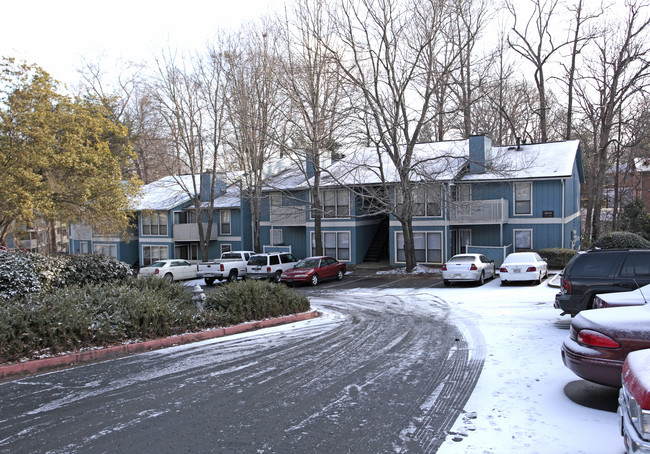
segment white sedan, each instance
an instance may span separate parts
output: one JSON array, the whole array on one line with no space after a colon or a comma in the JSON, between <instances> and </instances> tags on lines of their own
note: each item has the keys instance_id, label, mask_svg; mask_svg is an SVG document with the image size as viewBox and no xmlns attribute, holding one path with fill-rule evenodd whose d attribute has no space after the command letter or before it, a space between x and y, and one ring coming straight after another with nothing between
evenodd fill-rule
<instances>
[{"instance_id":1,"label":"white sedan","mask_svg":"<svg viewBox=\"0 0 650 454\"><path fill-rule=\"evenodd\" d=\"M442 276L444 285L448 286L452 281L461 282L477 282L480 286L484 283L486 279L495 277L495 268L494 261L481 254L459 254L454 256L446 263L442 266Z\"/></svg>"},{"instance_id":2,"label":"white sedan","mask_svg":"<svg viewBox=\"0 0 650 454\"><path fill-rule=\"evenodd\" d=\"M147 277L151 276L163 278L171 281L174 280L195 279L197 275L197 266L185 260L173 259L161 260L139 269L138 277Z\"/></svg>"},{"instance_id":3,"label":"white sedan","mask_svg":"<svg viewBox=\"0 0 650 454\"><path fill-rule=\"evenodd\" d=\"M548 276L548 267L547 262L534 252L520 252L509 254L499 268L499 272L502 286L510 282L531 281L540 284L542 280Z\"/></svg>"}]
</instances>

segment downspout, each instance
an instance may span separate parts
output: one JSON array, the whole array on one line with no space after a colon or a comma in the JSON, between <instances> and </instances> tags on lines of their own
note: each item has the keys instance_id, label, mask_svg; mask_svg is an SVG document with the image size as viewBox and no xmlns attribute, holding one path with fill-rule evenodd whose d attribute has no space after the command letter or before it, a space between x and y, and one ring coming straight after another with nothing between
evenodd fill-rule
<instances>
[{"instance_id":1,"label":"downspout","mask_svg":"<svg viewBox=\"0 0 650 454\"><path fill-rule=\"evenodd\" d=\"M564 204L564 200L566 189L566 178L563 178L562 181L562 246L560 247L565 247L564 242L564 232L566 229L566 222L564 218L564 210L565 212Z\"/></svg>"}]
</instances>

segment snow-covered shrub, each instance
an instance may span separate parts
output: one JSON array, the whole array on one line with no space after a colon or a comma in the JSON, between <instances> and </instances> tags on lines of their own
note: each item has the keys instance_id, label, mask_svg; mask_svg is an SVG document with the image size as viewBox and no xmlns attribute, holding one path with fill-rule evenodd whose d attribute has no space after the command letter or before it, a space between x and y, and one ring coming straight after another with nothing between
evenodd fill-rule
<instances>
[{"instance_id":1,"label":"snow-covered shrub","mask_svg":"<svg viewBox=\"0 0 650 454\"><path fill-rule=\"evenodd\" d=\"M84 284L110 282L123 280L132 275L129 265L114 258L102 255L94 254L84 254L67 256L67 265L65 271L65 285L80 285Z\"/></svg>"},{"instance_id":2,"label":"snow-covered shrub","mask_svg":"<svg viewBox=\"0 0 650 454\"><path fill-rule=\"evenodd\" d=\"M19 251L0 251L0 301L12 298L18 298L28 294L35 293L64 285L64 270L66 266L66 258L61 256L53 257L45 256L35 253Z\"/></svg>"},{"instance_id":3,"label":"snow-covered shrub","mask_svg":"<svg viewBox=\"0 0 650 454\"><path fill-rule=\"evenodd\" d=\"M266 281L249 279L244 281L240 281L221 287L207 294L204 304L204 308L224 315L228 323L240 323L246 321L258 320L307 311L310 307L309 300L286 286L276 284Z\"/></svg>"},{"instance_id":4,"label":"snow-covered shrub","mask_svg":"<svg viewBox=\"0 0 650 454\"><path fill-rule=\"evenodd\" d=\"M612 232L602 236L592 244L592 247L604 249L621 248L650 248L650 242L639 235L629 232Z\"/></svg>"}]
</instances>

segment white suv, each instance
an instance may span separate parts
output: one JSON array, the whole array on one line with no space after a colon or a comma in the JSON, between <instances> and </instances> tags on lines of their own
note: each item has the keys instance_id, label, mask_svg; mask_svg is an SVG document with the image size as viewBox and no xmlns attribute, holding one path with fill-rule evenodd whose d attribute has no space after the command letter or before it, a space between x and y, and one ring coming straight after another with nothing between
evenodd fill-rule
<instances>
[{"instance_id":1,"label":"white suv","mask_svg":"<svg viewBox=\"0 0 650 454\"><path fill-rule=\"evenodd\" d=\"M251 256L247 263L246 270L246 274L247 278L260 279L269 279L275 282L280 282L280 277L283 271L293 268L297 261L296 257L290 253L264 253Z\"/></svg>"}]
</instances>

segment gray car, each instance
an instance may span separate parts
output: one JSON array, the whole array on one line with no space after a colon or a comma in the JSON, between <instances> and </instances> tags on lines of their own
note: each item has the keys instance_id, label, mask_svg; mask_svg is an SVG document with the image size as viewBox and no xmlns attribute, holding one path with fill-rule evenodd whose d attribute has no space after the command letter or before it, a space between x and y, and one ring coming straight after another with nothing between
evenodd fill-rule
<instances>
[{"instance_id":1,"label":"gray car","mask_svg":"<svg viewBox=\"0 0 650 454\"><path fill-rule=\"evenodd\" d=\"M442 266L442 276L444 285L448 286L453 282L475 282L481 285L488 279L495 277L495 266L494 261L481 254L459 254L454 256L446 263Z\"/></svg>"}]
</instances>

